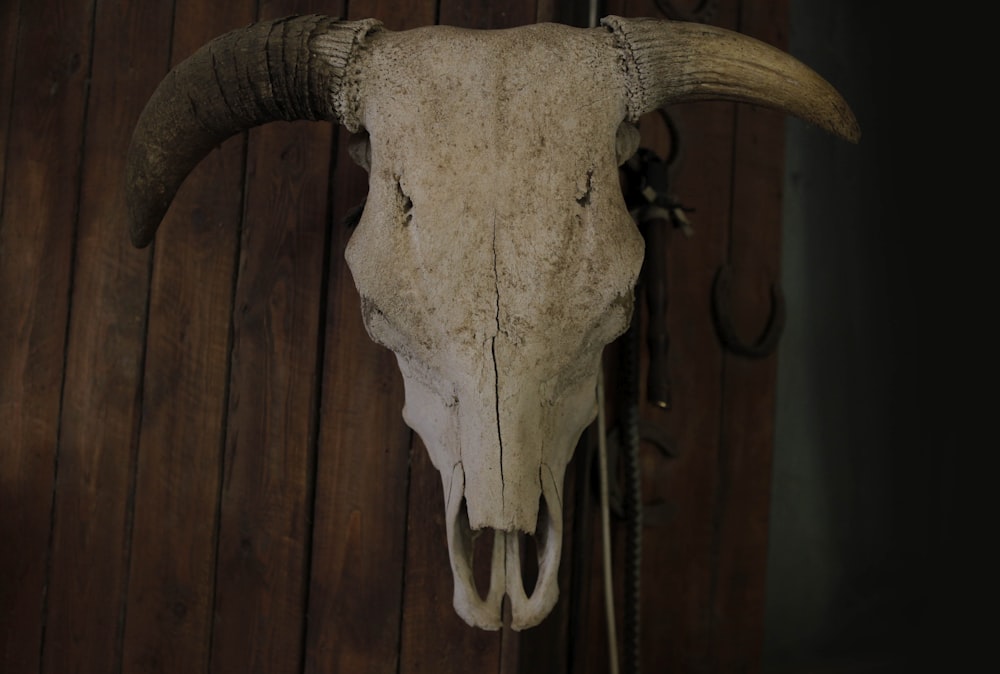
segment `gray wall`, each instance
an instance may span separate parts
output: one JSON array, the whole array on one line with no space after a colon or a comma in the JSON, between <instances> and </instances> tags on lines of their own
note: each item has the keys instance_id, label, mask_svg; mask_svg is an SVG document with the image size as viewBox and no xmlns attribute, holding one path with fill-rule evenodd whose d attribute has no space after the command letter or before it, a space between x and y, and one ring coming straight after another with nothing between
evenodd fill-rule
<instances>
[{"instance_id":1,"label":"gray wall","mask_svg":"<svg viewBox=\"0 0 1000 674\"><path fill-rule=\"evenodd\" d=\"M837 666L829 671L932 671L936 660L953 662L976 646L969 634L977 623L968 614L982 596L978 541L984 534L958 497L972 486L965 479L996 450L977 431L969 387L978 380L980 395L995 398L995 380L985 376L987 350L980 350L977 335L993 330L973 298L984 287L972 278L974 253L988 249L997 218L992 212L968 213L971 161L990 173L992 157L976 151L989 137L956 144L976 123L962 108L979 107L977 96L950 99L959 82L933 60L963 40L970 18L913 10L913 4L854 0L791 0L790 51L833 83L850 103L861 123L863 138L856 147L792 119L788 121L783 253L783 282L789 317L780 352L768 576L765 661L768 671L806 671L806 665Z\"/></svg>"}]
</instances>

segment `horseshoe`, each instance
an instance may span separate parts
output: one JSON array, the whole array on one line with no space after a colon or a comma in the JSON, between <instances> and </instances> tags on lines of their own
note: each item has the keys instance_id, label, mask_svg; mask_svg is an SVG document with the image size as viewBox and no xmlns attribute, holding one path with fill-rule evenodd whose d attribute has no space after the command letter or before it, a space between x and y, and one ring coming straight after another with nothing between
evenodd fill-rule
<instances>
[{"instance_id":1,"label":"horseshoe","mask_svg":"<svg viewBox=\"0 0 1000 674\"><path fill-rule=\"evenodd\" d=\"M738 355L753 359L765 358L775 350L783 332L786 318L786 311L784 298L779 285L772 284L770 289L771 301L771 309L765 331L752 343L746 342L738 335L732 321L729 300L729 289L731 281L731 271L729 265L723 265L718 270L712 286L712 310L717 333L723 346L730 351Z\"/></svg>"}]
</instances>

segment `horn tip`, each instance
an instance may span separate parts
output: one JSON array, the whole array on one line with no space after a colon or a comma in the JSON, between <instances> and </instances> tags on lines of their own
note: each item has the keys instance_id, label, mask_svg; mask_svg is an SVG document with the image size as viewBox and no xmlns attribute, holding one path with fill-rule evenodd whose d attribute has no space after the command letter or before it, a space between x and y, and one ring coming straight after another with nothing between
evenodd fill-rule
<instances>
[{"instance_id":1,"label":"horn tip","mask_svg":"<svg viewBox=\"0 0 1000 674\"><path fill-rule=\"evenodd\" d=\"M857 123L837 121L828 123L817 123L816 126L835 137L841 140L854 144L858 144L861 137L861 131Z\"/></svg>"},{"instance_id":2,"label":"horn tip","mask_svg":"<svg viewBox=\"0 0 1000 674\"><path fill-rule=\"evenodd\" d=\"M861 131L859 126L855 122L855 125L850 129L849 134L845 136L847 140L855 144L859 144L861 137Z\"/></svg>"},{"instance_id":3,"label":"horn tip","mask_svg":"<svg viewBox=\"0 0 1000 674\"><path fill-rule=\"evenodd\" d=\"M841 104L835 130L836 134L850 142L856 144L860 141L861 135L861 130L860 125L854 113L847 103L841 99Z\"/></svg>"},{"instance_id":4,"label":"horn tip","mask_svg":"<svg viewBox=\"0 0 1000 674\"><path fill-rule=\"evenodd\" d=\"M860 126L853 115L849 110L847 116L839 122L833 130L834 133L841 138L853 144L859 144L861 137L861 131Z\"/></svg>"},{"instance_id":5,"label":"horn tip","mask_svg":"<svg viewBox=\"0 0 1000 674\"><path fill-rule=\"evenodd\" d=\"M830 95L825 100L821 100L802 114L796 115L809 122L841 139L856 144L861 140L861 130L855 114L840 94L826 84Z\"/></svg>"}]
</instances>

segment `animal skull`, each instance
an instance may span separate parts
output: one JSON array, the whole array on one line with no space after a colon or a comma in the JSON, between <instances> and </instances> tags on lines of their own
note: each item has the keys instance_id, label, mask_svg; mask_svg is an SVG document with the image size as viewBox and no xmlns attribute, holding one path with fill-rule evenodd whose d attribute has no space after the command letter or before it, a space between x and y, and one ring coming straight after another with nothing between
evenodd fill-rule
<instances>
[{"instance_id":1,"label":"animal skull","mask_svg":"<svg viewBox=\"0 0 1000 674\"><path fill-rule=\"evenodd\" d=\"M138 122L128 156L126 181L133 243L147 246L183 179L210 149L234 133L274 120L323 119L340 122L356 134L352 155L370 174L365 210L346 251L370 337L395 352L405 385L404 419L421 437L442 477L456 612L471 625L494 630L502 625L502 597L509 597L514 630L537 625L557 601L564 473L580 434L596 415L596 380L603 348L627 328L643 252L643 240L625 208L616 168L637 149L637 118L666 104L711 99L747 102L786 111L850 140L860 137L856 121L840 95L813 71L782 52L740 34L700 24L609 16L592 30L547 23L489 32L437 26L399 32L385 31L377 20L343 21L315 15L258 23L216 38L170 72L155 91ZM472 577L472 538L485 529L494 532L491 585L483 598ZM524 589L520 565L520 534L534 534L538 547L538 579L529 597Z\"/></svg>"}]
</instances>

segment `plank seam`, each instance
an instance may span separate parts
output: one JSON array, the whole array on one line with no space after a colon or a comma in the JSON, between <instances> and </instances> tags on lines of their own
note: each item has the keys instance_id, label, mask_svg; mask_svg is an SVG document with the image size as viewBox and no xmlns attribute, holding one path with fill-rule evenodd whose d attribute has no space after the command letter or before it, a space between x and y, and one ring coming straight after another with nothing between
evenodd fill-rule
<instances>
[{"instance_id":1,"label":"plank seam","mask_svg":"<svg viewBox=\"0 0 1000 674\"><path fill-rule=\"evenodd\" d=\"M88 54L87 72L85 77L81 116L80 137L76 146L78 150L74 182L76 187L70 225L69 266L66 293L66 319L63 332L59 401L53 459L50 504L50 518L45 560L44 584L42 588L42 597L39 654L39 670L44 671L44 656L47 633L48 593L51 577L56 518L56 496L58 489L59 461L62 442L62 422L65 403L66 375L68 360L68 347L73 316L73 304L82 183L85 160L91 78L93 65L96 10L96 2L92 2L90 8L90 28L87 48Z\"/></svg>"}]
</instances>

